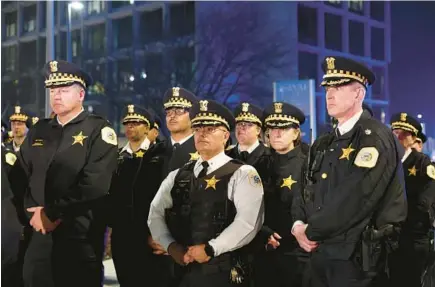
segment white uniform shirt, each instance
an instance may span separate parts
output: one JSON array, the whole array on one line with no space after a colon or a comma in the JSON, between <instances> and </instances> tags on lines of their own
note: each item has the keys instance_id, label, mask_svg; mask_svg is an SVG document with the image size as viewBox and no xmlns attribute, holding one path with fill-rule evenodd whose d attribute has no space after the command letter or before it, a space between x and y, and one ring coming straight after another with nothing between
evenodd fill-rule
<instances>
[{"instance_id":1,"label":"white uniform shirt","mask_svg":"<svg viewBox=\"0 0 435 287\"><path fill-rule=\"evenodd\" d=\"M140 149L144 150L148 150L150 144L150 140L149 142L148 138L145 138L141 144L139 148ZM123 148L120 152L120 154L125 151L127 151L131 156L134 152L136 152L131 149L130 142L128 142Z\"/></svg>"},{"instance_id":2,"label":"white uniform shirt","mask_svg":"<svg viewBox=\"0 0 435 287\"><path fill-rule=\"evenodd\" d=\"M217 237L209 241L215 252L215 256L237 249L249 243L255 236L261 228L264 220L263 188L258 180L259 178L257 171L251 166L247 165L243 165L236 171L230 179L228 185L228 198L234 203L236 210L236 214L233 222ZM156 195L151 204L148 223L153 239L158 242L167 250L169 245L175 241L170 233L165 221L165 209L171 208L173 204L172 198L170 193L174 185L174 180L178 170L175 170L170 173L162 183ZM209 174L221 167L232 159L223 152L208 160L209 166L206 174ZM202 169L202 161L201 157L196 163L194 169L194 175L197 176Z\"/></svg>"},{"instance_id":3,"label":"white uniform shirt","mask_svg":"<svg viewBox=\"0 0 435 287\"><path fill-rule=\"evenodd\" d=\"M260 144L259 140L255 140L257 141L246 150L250 155ZM243 151L240 150L240 146L238 145L237 145L239 153Z\"/></svg>"}]
</instances>

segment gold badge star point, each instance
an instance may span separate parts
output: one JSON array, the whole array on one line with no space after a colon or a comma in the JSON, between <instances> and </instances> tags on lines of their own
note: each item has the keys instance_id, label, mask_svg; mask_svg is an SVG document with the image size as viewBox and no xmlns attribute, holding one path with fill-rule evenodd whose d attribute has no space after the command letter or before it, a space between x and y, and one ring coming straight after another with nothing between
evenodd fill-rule
<instances>
[{"instance_id":1,"label":"gold badge star point","mask_svg":"<svg viewBox=\"0 0 435 287\"><path fill-rule=\"evenodd\" d=\"M412 168L408 169L409 173L409 176L416 176L417 174L418 169L416 169L415 164Z\"/></svg>"},{"instance_id":2,"label":"gold badge star point","mask_svg":"<svg viewBox=\"0 0 435 287\"><path fill-rule=\"evenodd\" d=\"M297 183L297 181L293 180L291 174L289 177L285 178L283 178L283 182L281 186L282 187L288 187L290 191L293 184Z\"/></svg>"},{"instance_id":3,"label":"gold badge star point","mask_svg":"<svg viewBox=\"0 0 435 287\"><path fill-rule=\"evenodd\" d=\"M213 176L213 177L207 180L208 179L203 179L206 181L207 185L205 189L209 188L210 187L216 190L216 186L217 182L221 181L218 178L217 180L215 176Z\"/></svg>"},{"instance_id":4,"label":"gold badge star point","mask_svg":"<svg viewBox=\"0 0 435 287\"><path fill-rule=\"evenodd\" d=\"M198 160L200 157L199 153L197 151L194 153L189 153L190 157L190 160Z\"/></svg>"},{"instance_id":5,"label":"gold badge star point","mask_svg":"<svg viewBox=\"0 0 435 287\"><path fill-rule=\"evenodd\" d=\"M351 147L353 145L351 144L346 148L342 148L342 152L343 152L339 159L345 159L349 160L350 159L349 157L351 153L355 151L356 150Z\"/></svg>"},{"instance_id":6,"label":"gold badge star point","mask_svg":"<svg viewBox=\"0 0 435 287\"><path fill-rule=\"evenodd\" d=\"M137 158L142 158L145 153L141 150L140 150L135 153L135 154Z\"/></svg>"},{"instance_id":7,"label":"gold badge star point","mask_svg":"<svg viewBox=\"0 0 435 287\"><path fill-rule=\"evenodd\" d=\"M71 144L73 145L77 143L83 146L83 141L89 136L84 136L82 130L80 133L74 136L72 136L74 140L75 141Z\"/></svg>"}]
</instances>

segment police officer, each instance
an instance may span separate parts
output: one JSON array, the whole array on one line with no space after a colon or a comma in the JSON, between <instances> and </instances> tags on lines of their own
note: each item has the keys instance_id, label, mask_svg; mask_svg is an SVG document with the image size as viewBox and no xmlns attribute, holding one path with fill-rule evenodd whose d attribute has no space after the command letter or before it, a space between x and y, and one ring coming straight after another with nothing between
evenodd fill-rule
<instances>
[{"instance_id":1,"label":"police officer","mask_svg":"<svg viewBox=\"0 0 435 287\"><path fill-rule=\"evenodd\" d=\"M376 277L378 269L371 267L381 263L368 261L361 248L368 245L367 240L375 238L377 234L395 230L394 226L405 220L406 206L399 150L391 131L362 108L367 86L372 84L375 78L372 72L362 64L343 57L326 57L322 65L324 73L322 84L325 88L328 114L338 120L338 125L335 131L320 137L313 143L310 152L309 170L303 196L305 203L300 212L295 212L295 221L292 231L301 247L312 254L310 260L312 286L344 287L353 286L371 286ZM374 228L366 238L362 239L367 228Z\"/></svg>"},{"instance_id":2,"label":"police officer","mask_svg":"<svg viewBox=\"0 0 435 287\"><path fill-rule=\"evenodd\" d=\"M20 147L24 140L28 131L28 129L31 125L31 118L25 110L20 106L14 106L14 112L9 118L11 125L11 129L13 138L10 144L10 148L15 152L19 151Z\"/></svg>"},{"instance_id":3,"label":"police officer","mask_svg":"<svg viewBox=\"0 0 435 287\"><path fill-rule=\"evenodd\" d=\"M166 140L167 153L166 151L167 163L167 173L181 167L191 159L197 159L198 155L195 148L194 143L189 112L193 105L198 101L195 95L186 89L178 87L174 87L166 91L163 99L166 118L166 124L170 134L170 139Z\"/></svg>"},{"instance_id":4,"label":"police officer","mask_svg":"<svg viewBox=\"0 0 435 287\"><path fill-rule=\"evenodd\" d=\"M424 143L426 143L427 139L427 137L421 130L419 134L415 139L414 144L413 143L412 148L419 152L423 152Z\"/></svg>"},{"instance_id":5,"label":"police officer","mask_svg":"<svg viewBox=\"0 0 435 287\"><path fill-rule=\"evenodd\" d=\"M267 186L270 181L270 170L272 163L271 150L259 141L261 134L263 114L263 110L256 106L245 102L237 106L234 112L236 125L235 135L237 140L237 144L233 145L226 149L226 154L231 157L254 167L258 172L262 180L263 186Z\"/></svg>"},{"instance_id":6,"label":"police officer","mask_svg":"<svg viewBox=\"0 0 435 287\"><path fill-rule=\"evenodd\" d=\"M161 124L160 119L156 116L154 116L154 123L153 127L151 127L149 132L148 133L147 137L148 141L152 144L156 144L160 141L158 137L159 137Z\"/></svg>"},{"instance_id":7,"label":"police officer","mask_svg":"<svg viewBox=\"0 0 435 287\"><path fill-rule=\"evenodd\" d=\"M392 116L391 121L391 128L406 151L402 159L405 176L406 190L408 205L408 216L402 230L399 245L399 249L391 259L391 274L392 286L398 286L397 284L410 287L421 286L420 282L422 274L430 252L434 248L430 245L433 238L431 231L433 222L435 218L435 168L428 156L412 148L417 136L421 134L422 126L414 117L406 113L397 113Z\"/></svg>"},{"instance_id":8,"label":"police officer","mask_svg":"<svg viewBox=\"0 0 435 287\"><path fill-rule=\"evenodd\" d=\"M269 148L264 145L260 140L263 126L263 110L255 105L245 102L243 102L235 108L234 113L236 125L235 130L235 135L237 140L237 144L231 146L226 149L226 154L231 157L254 167L260 175L263 185L264 193L267 194L267 190L272 189L271 185L272 165L272 154ZM255 268L253 264L260 261L254 259L258 253L263 253L269 234L269 230L265 230L264 232L260 232L256 238L249 244L249 247L244 248L243 253L248 254L249 263ZM255 281L255 275L259 274L255 269L251 279Z\"/></svg>"},{"instance_id":9,"label":"police officer","mask_svg":"<svg viewBox=\"0 0 435 287\"><path fill-rule=\"evenodd\" d=\"M6 147L3 143L3 141L7 136L7 124L2 121L2 142L1 151L2 165L1 170L2 174L1 205L1 242L2 264L2 284L5 286L17 287L22 285L22 263L19 254L19 249L22 231L22 226L18 219L16 209L13 203L13 196L10 188L9 179L9 174L12 167L15 163L17 158L14 152Z\"/></svg>"},{"instance_id":10,"label":"police officer","mask_svg":"<svg viewBox=\"0 0 435 287\"><path fill-rule=\"evenodd\" d=\"M164 146L160 145L150 145L146 135L154 124L152 115L145 109L131 104L126 107L122 122L126 128L126 135L128 142L119 152L117 172L112 179L110 191L110 209L112 233L111 238L111 245L113 260L120 285L124 287L137 286L138 282L146 281L150 285L155 286L163 280L157 275L153 261L152 250L148 243L150 232L146 223L148 216L150 204L163 180L163 159L162 155ZM154 249L163 249L158 246Z\"/></svg>"},{"instance_id":11,"label":"police officer","mask_svg":"<svg viewBox=\"0 0 435 287\"><path fill-rule=\"evenodd\" d=\"M193 133L191 126L190 113L192 106L198 102L197 98L192 92L180 87L172 87L165 92L163 99L164 110L165 110L166 125L170 133L170 138L160 143L165 146L164 158L165 158L164 170L165 176L170 172L181 167L190 160L195 159L199 157L194 144ZM162 283L162 286L168 286L175 287L179 285L180 281L181 271L168 256L160 256L161 258L155 260L156 265L161 265L160 269L167 270L168 274L160 276L165 280L168 279L169 283ZM151 240L151 246L155 247L161 244ZM159 253L161 251L155 250Z\"/></svg>"},{"instance_id":12,"label":"police officer","mask_svg":"<svg viewBox=\"0 0 435 287\"><path fill-rule=\"evenodd\" d=\"M116 168L117 148L117 136L106 119L90 114L82 109L86 90L92 82L90 76L74 64L63 61L51 61L45 65L46 75L45 86L50 90L50 105L56 115L54 119L45 119L38 122L30 131L20 149L19 156L19 164L15 164L13 169L21 168L27 176L29 184L26 189L14 191L23 198L29 221L34 230L25 258L23 275L25 286L63 286L101 286L103 245L105 225L103 220L99 217L101 209L100 202L108 192L112 174Z\"/></svg>"},{"instance_id":13,"label":"police officer","mask_svg":"<svg viewBox=\"0 0 435 287\"><path fill-rule=\"evenodd\" d=\"M7 251L8 259L3 266L5 275L2 279L4 283L9 286L23 286L23 280L22 276L24 257L30 238L32 231L24 212L22 197L15 196L11 196L2 200L2 220L6 238L4 238L5 246L5 255ZM14 176L21 185L21 188L24 188L27 181L25 174L18 174L14 172L11 175L11 171L17 159L16 153L14 149L18 152L21 144L14 143L13 139L7 131L7 124L2 121L2 155L3 161L2 168L7 179L5 182L9 183L9 178ZM10 117L14 119L15 135L21 135L23 131L27 134L27 125L29 125L29 120L26 120L23 130L21 119L29 116L23 113L19 114L15 113Z\"/></svg>"},{"instance_id":14,"label":"police officer","mask_svg":"<svg viewBox=\"0 0 435 287\"><path fill-rule=\"evenodd\" d=\"M1 127L1 143L4 148L6 145L6 143L9 139L8 126L6 122L2 120Z\"/></svg>"},{"instance_id":15,"label":"police officer","mask_svg":"<svg viewBox=\"0 0 435 287\"><path fill-rule=\"evenodd\" d=\"M255 236L263 222L263 190L260 177L254 168L232 159L224 154L224 147L230 136L230 131L234 125L234 117L226 107L214 101L202 100L192 108L192 126L194 130L195 145L200 155L200 159L192 161L176 171L171 172L163 182L151 205L148 223L153 236L179 265L187 265L181 286L228 286L245 280L242 260L237 256L237 250L249 243Z\"/></svg>"},{"instance_id":16,"label":"police officer","mask_svg":"<svg viewBox=\"0 0 435 287\"><path fill-rule=\"evenodd\" d=\"M291 233L293 222L291 211L293 199L301 194L303 179L302 173L305 156L301 148L301 132L300 127L305 121L305 117L302 111L296 107L287 103L276 102L266 107L264 125L269 131L270 145L273 151L273 164L272 168L274 186L272 190L265 190L265 221L262 231L268 235L268 239L264 240L263 246L267 245L255 259L255 286L301 286L304 265L301 256L308 257L306 253L299 249L295 238ZM270 232L264 232L266 228Z\"/></svg>"}]
</instances>

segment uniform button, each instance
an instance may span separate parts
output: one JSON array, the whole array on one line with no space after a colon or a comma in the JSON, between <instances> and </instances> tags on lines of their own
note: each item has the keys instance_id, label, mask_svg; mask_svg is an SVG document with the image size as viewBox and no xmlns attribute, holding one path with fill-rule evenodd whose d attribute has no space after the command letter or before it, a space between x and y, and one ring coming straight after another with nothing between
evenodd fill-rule
<instances>
[{"instance_id":1,"label":"uniform button","mask_svg":"<svg viewBox=\"0 0 435 287\"><path fill-rule=\"evenodd\" d=\"M321 210L321 207L319 206L318 205L317 210Z\"/></svg>"},{"instance_id":2,"label":"uniform button","mask_svg":"<svg viewBox=\"0 0 435 287\"><path fill-rule=\"evenodd\" d=\"M335 149L330 149L331 152L335 151L333 150Z\"/></svg>"},{"instance_id":3,"label":"uniform button","mask_svg":"<svg viewBox=\"0 0 435 287\"><path fill-rule=\"evenodd\" d=\"M327 178L327 174L325 173L324 173L321 175L322 179L326 179Z\"/></svg>"}]
</instances>

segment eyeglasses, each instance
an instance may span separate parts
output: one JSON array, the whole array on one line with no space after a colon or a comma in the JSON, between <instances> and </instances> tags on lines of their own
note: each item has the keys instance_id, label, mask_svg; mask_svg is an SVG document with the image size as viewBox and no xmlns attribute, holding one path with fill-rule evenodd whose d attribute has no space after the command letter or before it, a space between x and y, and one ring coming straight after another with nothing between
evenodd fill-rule
<instances>
[{"instance_id":1,"label":"eyeglasses","mask_svg":"<svg viewBox=\"0 0 435 287\"><path fill-rule=\"evenodd\" d=\"M210 134L214 133L219 130L225 132L227 131L218 127L210 126L205 126L203 127L197 127L193 128L193 131L196 133Z\"/></svg>"},{"instance_id":2,"label":"eyeglasses","mask_svg":"<svg viewBox=\"0 0 435 287\"><path fill-rule=\"evenodd\" d=\"M245 129L250 128L256 124L249 122L240 122L236 124L236 128L241 129Z\"/></svg>"},{"instance_id":3,"label":"eyeglasses","mask_svg":"<svg viewBox=\"0 0 435 287\"><path fill-rule=\"evenodd\" d=\"M178 116L185 114L187 111L187 109L181 108L172 108L165 110L165 112L167 117L175 115Z\"/></svg>"}]
</instances>

